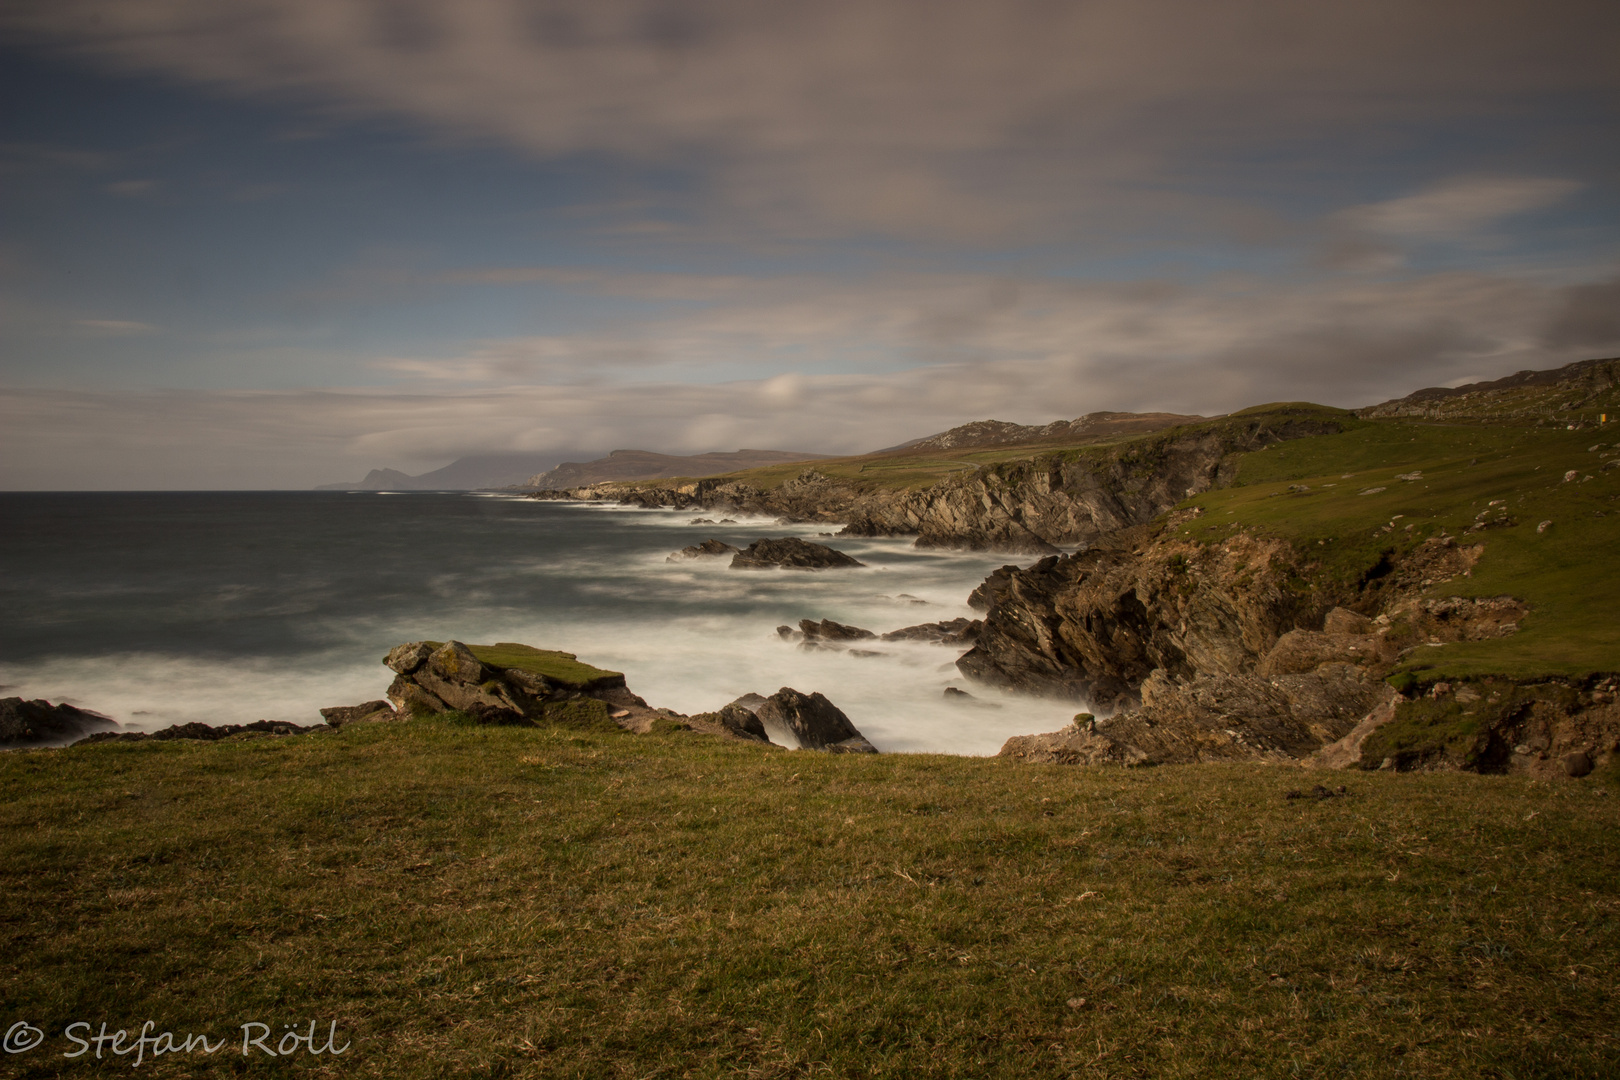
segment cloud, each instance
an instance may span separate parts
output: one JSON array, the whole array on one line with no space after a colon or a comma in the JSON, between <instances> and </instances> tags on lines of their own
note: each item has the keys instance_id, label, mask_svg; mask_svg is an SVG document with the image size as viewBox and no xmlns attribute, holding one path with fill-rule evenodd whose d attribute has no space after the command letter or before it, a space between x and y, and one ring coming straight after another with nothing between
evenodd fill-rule
<instances>
[{"instance_id":1,"label":"cloud","mask_svg":"<svg viewBox=\"0 0 1620 1080\"><path fill-rule=\"evenodd\" d=\"M149 334L157 331L157 327L139 321L107 319L78 319L74 325L81 331L95 336L108 337L120 337Z\"/></svg>"},{"instance_id":2,"label":"cloud","mask_svg":"<svg viewBox=\"0 0 1620 1080\"><path fill-rule=\"evenodd\" d=\"M1606 281L1576 286L1565 290L1544 335L1544 343L1551 349L1588 349L1612 356L1620 353L1620 276Z\"/></svg>"},{"instance_id":3,"label":"cloud","mask_svg":"<svg viewBox=\"0 0 1620 1080\"><path fill-rule=\"evenodd\" d=\"M755 282L734 308L725 303L648 323L636 341L668 338L677 364L730 347L739 377L684 382L659 366L641 366L622 378L569 379L563 366L552 383L498 382L472 362L514 345L488 341L469 351L458 377L416 390L90 392L40 389L0 391L0 488L302 487L358 477L375 466L422 472L465 454L521 450L606 451L631 445L674 453L761 446L836 453L863 452L983 417L1039 423L1106 408L1218 413L1265 401L1306 399L1347 406L1367 404L1416 389L1585 358L1617 329L1604 319L1616 287L1614 281L1561 287L1483 275L1440 274L1398 283L1357 281L1280 289L1237 277L1198 288L1149 280L1111 285L970 275L895 275L853 283L831 278ZM899 359L888 365L840 365L840 343L851 325ZM618 337L585 334L548 343L557 358L618 348ZM785 321L772 333L767 294L791 317L829 307L835 315ZM746 359L786 348L799 354L792 365L749 367ZM641 278L652 292L672 287L655 276ZM960 313L943 337L937 319ZM715 283L698 278L691 290L705 293Z\"/></svg>"},{"instance_id":4,"label":"cloud","mask_svg":"<svg viewBox=\"0 0 1620 1080\"><path fill-rule=\"evenodd\" d=\"M1453 180L1412 195L1345 210L1340 217L1351 226L1385 236L1403 239L1468 239L1515 215L1550 208L1581 189L1580 182L1554 178L1470 178Z\"/></svg>"},{"instance_id":5,"label":"cloud","mask_svg":"<svg viewBox=\"0 0 1620 1080\"><path fill-rule=\"evenodd\" d=\"M1612 41L1620 36L1620 8L1587 0L1550 0L1532 7L1513 0L1368 0L1355 4L1300 4L1282 0L1189 4L1181 0L1101 0L1081 5L1035 0L826 0L813 4L751 0L462 0L455 4L326 0L241 0L225 6L192 0L14 0L0 15L0 29L126 70L161 73L252 96L300 100L332 115L400 117L453 139L495 141L547 159L597 154L690 176L714 227L741 221L784 236L860 231L972 240L1156 226L1184 230L1253 228L1255 210L1188 194L1192 163L1302 153L1453 119L1483 120L1532 99L1568 101L1613 91ZM1387 207L1386 222L1446 220L1468 210ZM668 226L641 215L631 224Z\"/></svg>"}]
</instances>

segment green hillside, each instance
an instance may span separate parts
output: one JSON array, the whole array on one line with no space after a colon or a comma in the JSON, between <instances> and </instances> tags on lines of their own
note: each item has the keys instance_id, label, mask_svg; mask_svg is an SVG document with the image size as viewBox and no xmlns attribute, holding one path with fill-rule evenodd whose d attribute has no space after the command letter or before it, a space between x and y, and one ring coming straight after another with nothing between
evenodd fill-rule
<instances>
[{"instance_id":1,"label":"green hillside","mask_svg":"<svg viewBox=\"0 0 1620 1080\"><path fill-rule=\"evenodd\" d=\"M1436 584L1428 592L1435 596L1516 596L1533 612L1513 638L1446 645L1410 662L1441 676L1579 674L1620 667L1620 617L1616 613L1614 553L1620 550L1620 467L1602 467L1620 457L1620 427L1576 429L1359 420L1343 433L1288 442L1242 457L1235 487L1208 493L1182 505L1201 508L1204 515L1181 526L1183 536L1212 543L1239 529L1282 537L1319 557L1321 587L1353 585L1388 557L1409 551L1430 536L1452 535L1465 544L1484 544L1484 553L1471 577Z\"/></svg>"}]
</instances>

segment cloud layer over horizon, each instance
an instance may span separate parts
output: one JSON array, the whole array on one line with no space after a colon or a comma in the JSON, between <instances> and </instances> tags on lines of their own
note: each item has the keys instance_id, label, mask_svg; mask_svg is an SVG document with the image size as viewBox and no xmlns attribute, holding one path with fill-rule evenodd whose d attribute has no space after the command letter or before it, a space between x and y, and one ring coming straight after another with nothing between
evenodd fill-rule
<instances>
[{"instance_id":1,"label":"cloud layer over horizon","mask_svg":"<svg viewBox=\"0 0 1620 1080\"><path fill-rule=\"evenodd\" d=\"M417 473L474 452L792 448L833 453L868 450L986 416L1032 423L1107 408L1217 413L1272 399L1358 405L1417 389L1620 352L1620 236L1613 5L1585 2L1308 5L1271 0L1097 2L572 2L352 0L59 0L11 4L0 15L0 44L16 58L0 138L0 175L20 222L0 231L1 487L305 487L386 466Z\"/></svg>"}]
</instances>

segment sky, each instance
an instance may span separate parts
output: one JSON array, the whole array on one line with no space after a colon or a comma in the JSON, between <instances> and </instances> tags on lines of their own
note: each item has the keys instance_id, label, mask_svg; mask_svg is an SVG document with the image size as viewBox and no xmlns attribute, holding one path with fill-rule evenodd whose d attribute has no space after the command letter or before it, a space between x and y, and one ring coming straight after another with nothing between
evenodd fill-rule
<instances>
[{"instance_id":1,"label":"sky","mask_svg":"<svg viewBox=\"0 0 1620 1080\"><path fill-rule=\"evenodd\" d=\"M1583 0L1094 0L558 0L9 0L0 10L0 489L293 489L358 478L374 467L424 473L463 455L520 451L577 460L625 447L681 454L755 447L845 454L873 450L979 418L1039 424L1103 409L1217 414L1271 400L1350 406L1620 351L1620 4Z\"/></svg>"}]
</instances>

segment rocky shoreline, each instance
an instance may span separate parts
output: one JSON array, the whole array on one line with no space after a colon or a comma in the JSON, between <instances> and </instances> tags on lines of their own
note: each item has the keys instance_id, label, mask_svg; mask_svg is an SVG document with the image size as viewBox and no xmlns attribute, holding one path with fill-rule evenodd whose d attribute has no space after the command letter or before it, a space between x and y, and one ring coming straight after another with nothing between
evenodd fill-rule
<instances>
[{"instance_id":1,"label":"rocky shoreline","mask_svg":"<svg viewBox=\"0 0 1620 1080\"><path fill-rule=\"evenodd\" d=\"M1343 500L1337 512L1377 537L1346 575L1326 575L1319 546L1297 547L1273 530L1191 524L1204 508L1172 509L1187 498L1234 482L1235 455L1347 429L1353 414L1310 405L1277 405L1170 428L1114 445L1049 450L977 467L923 487L883 489L809 469L771 489L724 477L670 484L605 484L533 496L776 516L785 522L846 522L841 536L915 536L917 546L1022 552L1043 557L995 570L967 598L982 617L916 624L885 632L809 617L776 633L804 650L836 650L879 663L885 643L918 642L962 650L954 665L972 683L1084 706L1065 730L1009 738L999 756L1027 763L1144 765L1237 760L1335 768L1454 769L1577 777L1620 764L1620 675L1424 677L1409 656L1429 647L1511 638L1531 609L1520 596L1439 596L1434 588L1472 574L1495 530L1519 524L1492 488L1450 526L1372 520ZM845 752L876 752L846 715L822 694L783 687L769 697L749 693L715 711L689 716L648 706L617 673L594 668L570 654L510 643L479 646L452 641L399 645L384 660L395 676L385 699L322 710L325 725L186 725L151 734L118 731L112 720L68 706L10 698L0 702L0 746L37 746L73 740L270 737L445 713L488 724L608 723L633 732L694 731L747 742ZM1620 376L1620 361L1595 361L1451 391L1426 391L1362 411L1366 416L1525 417L1525 394L1610 394ZM736 547L712 538L669 555L669 562L726 558L730 569L826 572L861 568L861 562L829 546L789 536ZM1608 443L1598 442L1590 472L1559 465L1538 490L1583 484L1620 462ZM1424 473L1406 466L1389 484L1426 490ZM995 707L953 687L943 697L954 706ZM1284 482L1268 494L1317 499L1305 485ZM1357 499L1389 490L1375 483L1355 493Z\"/></svg>"},{"instance_id":2,"label":"rocky shoreline","mask_svg":"<svg viewBox=\"0 0 1620 1080\"><path fill-rule=\"evenodd\" d=\"M918 548L999 551L1014 554L1053 554L1063 546L1090 544L1121 529L1148 523L1185 498L1230 481L1230 455L1300 438L1339 431L1349 413L1313 406L1275 406L1170 429L1123 444L1072 451L1032 451L1028 458L983 465L919 489L882 489L854 480L833 478L810 467L773 489L723 477L675 483L606 483L530 494L534 499L617 503L646 507L774 517L787 524L842 524L840 535L871 537L914 536Z\"/></svg>"}]
</instances>

